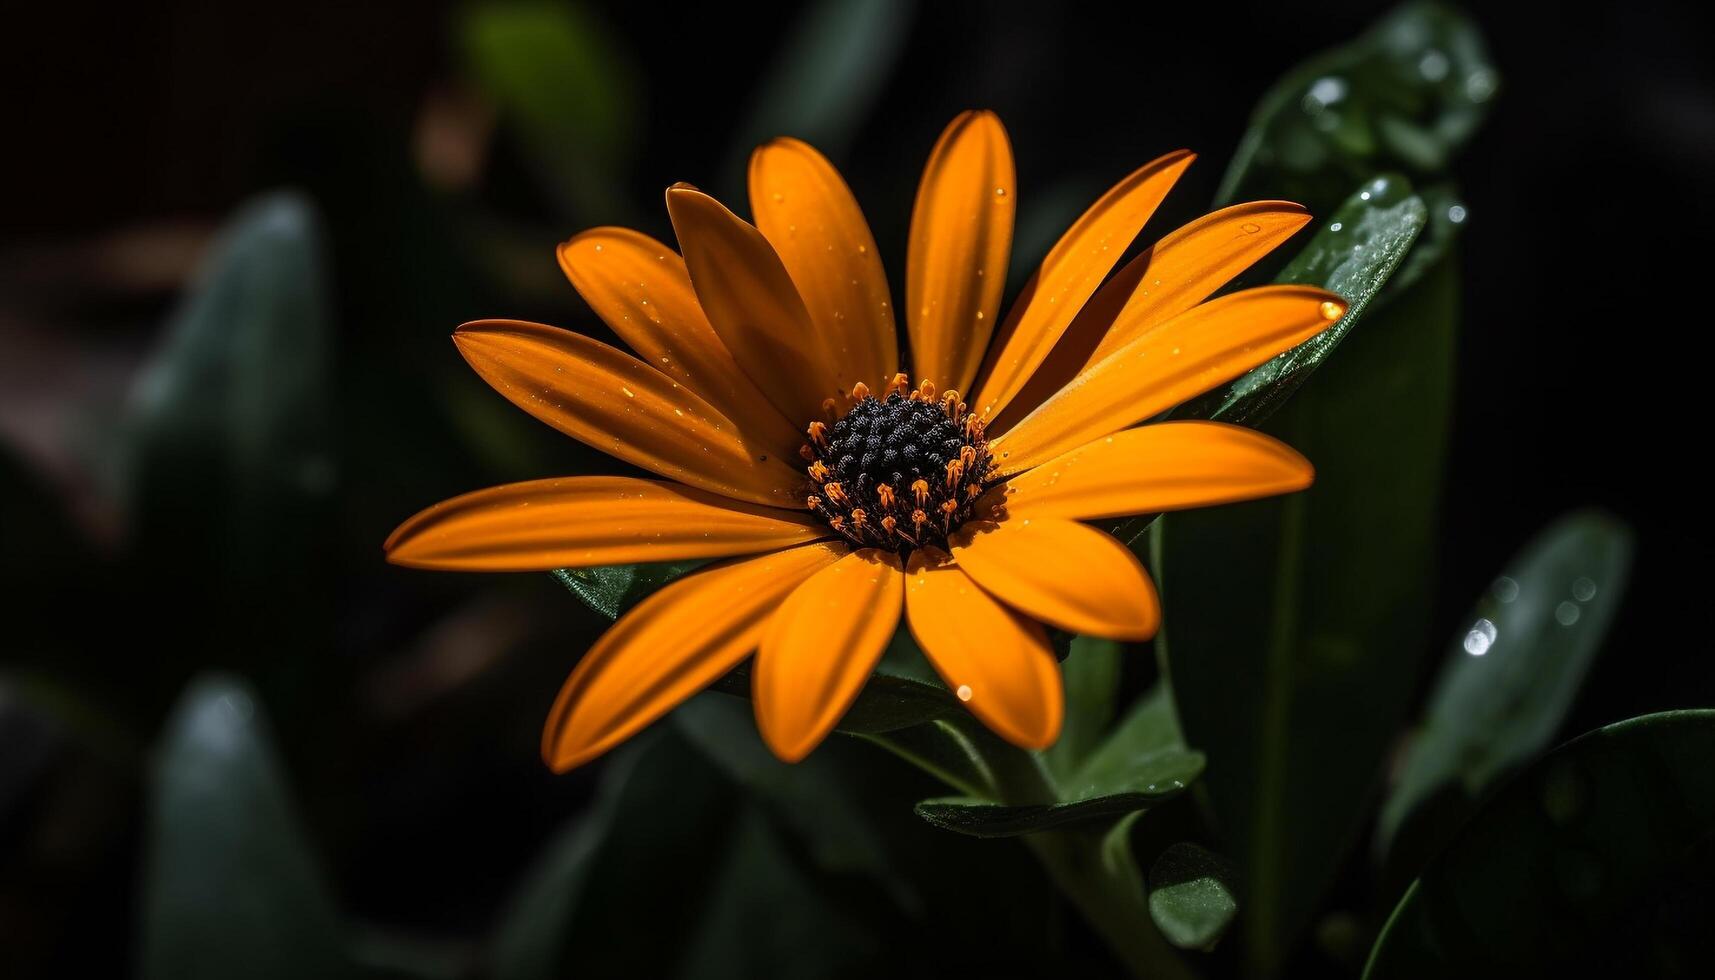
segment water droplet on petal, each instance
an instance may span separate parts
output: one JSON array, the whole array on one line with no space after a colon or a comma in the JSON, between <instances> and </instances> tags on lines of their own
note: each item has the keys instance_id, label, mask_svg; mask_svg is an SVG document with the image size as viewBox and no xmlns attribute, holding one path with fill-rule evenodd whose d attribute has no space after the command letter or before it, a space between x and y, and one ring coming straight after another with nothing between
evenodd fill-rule
<instances>
[{"instance_id":1,"label":"water droplet on petal","mask_svg":"<svg viewBox=\"0 0 1715 980\"><path fill-rule=\"evenodd\" d=\"M1331 321L1339 319L1345 312L1345 308L1343 304L1333 301L1324 301L1320 307L1320 313L1326 319Z\"/></svg>"},{"instance_id":2,"label":"water droplet on petal","mask_svg":"<svg viewBox=\"0 0 1715 980\"><path fill-rule=\"evenodd\" d=\"M971 700L973 696L973 689L968 685L961 685L956 689L956 694L959 699L967 702Z\"/></svg>"},{"instance_id":3,"label":"water droplet on petal","mask_svg":"<svg viewBox=\"0 0 1715 980\"><path fill-rule=\"evenodd\" d=\"M1261 231L1261 226L1253 222L1247 222L1241 225L1241 230L1248 234L1255 234Z\"/></svg>"}]
</instances>

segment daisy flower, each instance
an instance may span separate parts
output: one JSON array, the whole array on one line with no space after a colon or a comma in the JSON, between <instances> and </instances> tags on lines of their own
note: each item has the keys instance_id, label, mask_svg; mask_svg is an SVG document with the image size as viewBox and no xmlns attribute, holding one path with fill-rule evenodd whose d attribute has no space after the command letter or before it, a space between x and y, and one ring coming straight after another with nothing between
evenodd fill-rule
<instances>
[{"instance_id":1,"label":"daisy flower","mask_svg":"<svg viewBox=\"0 0 1715 980\"><path fill-rule=\"evenodd\" d=\"M1090 522L1249 499L1307 488L1313 469L1295 450L1250 429L1209 422L1151 420L1314 336L1345 314L1340 297L1306 286L1267 286L1208 297L1310 220L1297 204L1241 203L1194 221L1112 271L1193 156L1172 152L1132 172L1094 203L1057 242L1003 319L1000 310L1017 197L1010 143L993 113L968 111L950 123L930 154L912 212L906 266L904 352L879 251L856 201L834 166L806 143L781 138L756 149L748 169L752 224L689 184L667 190L667 207L682 254L634 230L597 227L562 244L557 256L573 286L634 354L555 327L498 319L461 325L453 341L476 372L521 409L570 436L664 479L588 475L511 484L456 497L411 517L385 543L389 561L427 569L512 571L719 558L663 588L622 616L573 668L546 723L542 753L556 771L595 759L751 657L755 715L764 740L782 760L801 760L839 723L902 620L950 690L990 729L1022 748L1044 748L1057 738L1064 713L1060 673L1045 627L1131 641L1153 636L1160 605L1144 567L1126 547Z\"/></svg>"}]
</instances>

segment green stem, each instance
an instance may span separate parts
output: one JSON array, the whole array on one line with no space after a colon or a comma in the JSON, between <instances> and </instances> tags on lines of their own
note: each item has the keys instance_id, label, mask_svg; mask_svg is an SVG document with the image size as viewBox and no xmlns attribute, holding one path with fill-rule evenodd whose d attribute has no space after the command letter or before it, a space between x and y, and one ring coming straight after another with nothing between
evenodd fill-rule
<instances>
[{"instance_id":1,"label":"green stem","mask_svg":"<svg viewBox=\"0 0 1715 980\"><path fill-rule=\"evenodd\" d=\"M1155 927L1149 913L1145 891L1127 847L1121 861L1110 860L1115 857L1097 834L1081 831L1052 831L1029 835L1024 838L1062 892L1066 894L1094 930L1099 933L1135 977L1153 980L1193 980L1194 975ZM1123 834L1129 826L1129 819L1114 831Z\"/></svg>"},{"instance_id":2,"label":"green stem","mask_svg":"<svg viewBox=\"0 0 1715 980\"><path fill-rule=\"evenodd\" d=\"M1136 977L1152 980L1193 980L1194 975L1155 927L1148 910L1145 887L1130 851L1128 832L1135 815L1123 820L1106 834L1089 831L1051 831L1025 835L1023 839L1044 866L1055 883ZM1051 802L1059 798L1051 777L1038 754L1026 752L996 738L980 725L960 719L945 719L904 732L864 736L966 794L987 796L1008 806Z\"/></svg>"}]
</instances>

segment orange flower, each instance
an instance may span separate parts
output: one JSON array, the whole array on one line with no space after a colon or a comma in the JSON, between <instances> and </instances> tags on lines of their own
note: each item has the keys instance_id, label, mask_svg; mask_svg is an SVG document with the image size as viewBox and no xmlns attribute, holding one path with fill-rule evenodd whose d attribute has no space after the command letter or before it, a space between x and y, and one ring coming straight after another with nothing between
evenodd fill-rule
<instances>
[{"instance_id":1,"label":"orange flower","mask_svg":"<svg viewBox=\"0 0 1715 980\"><path fill-rule=\"evenodd\" d=\"M1310 463L1282 443L1250 430L1209 422L1142 423L1312 337L1345 313L1339 297L1307 286L1265 286L1204 300L1310 220L1297 204L1261 201L1223 209L1170 234L1109 278L1109 273L1193 156L1173 152L1131 173L1087 210L1052 249L996 330L1016 202L1010 143L992 112L965 112L944 131L923 174L909 232L905 312L912 374L903 373L889 289L870 229L841 176L814 148L785 138L757 149L748 173L754 226L688 184L667 190L667 207L684 256L635 231L598 227L561 245L558 259L575 288L638 357L565 330L510 320L462 325L453 340L477 373L521 408L572 437L666 478L572 477L507 485L451 499L410 518L385 544L391 562L431 569L513 571L709 558L725 559L668 585L620 618L573 669L545 726L544 758L559 771L606 752L751 656L757 725L778 757L800 760L833 729L875 667L901 616L947 686L993 731L1027 749L1051 745L1062 726L1061 678L1043 624L1097 636L1141 641L1156 632L1160 608L1145 569L1124 545L1084 522L1242 500L1303 489L1313 480Z\"/></svg>"}]
</instances>

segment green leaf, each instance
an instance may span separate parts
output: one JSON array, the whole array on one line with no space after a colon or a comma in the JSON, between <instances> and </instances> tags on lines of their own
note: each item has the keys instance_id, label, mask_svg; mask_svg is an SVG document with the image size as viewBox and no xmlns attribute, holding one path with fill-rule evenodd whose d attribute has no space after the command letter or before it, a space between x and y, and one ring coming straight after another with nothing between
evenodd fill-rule
<instances>
[{"instance_id":1,"label":"green leaf","mask_svg":"<svg viewBox=\"0 0 1715 980\"><path fill-rule=\"evenodd\" d=\"M552 197L569 213L591 222L617 220L626 216L620 176L630 157L641 103L634 81L642 76L631 64L623 42L581 3L539 2L471 5L458 27L466 71L520 139L521 146Z\"/></svg>"},{"instance_id":2,"label":"green leaf","mask_svg":"<svg viewBox=\"0 0 1715 980\"><path fill-rule=\"evenodd\" d=\"M1422 575L1436 560L1436 526L1451 394L1457 296L1455 268L1447 260L1399 301L1373 312L1265 428L1315 462L1318 482L1304 493L1252 503L1169 515L1156 523L1156 568L1161 580L1166 657L1186 738L1207 753L1210 801L1247 885L1246 954L1255 973L1270 973L1301 932L1363 821L1390 742L1408 710L1431 611Z\"/></svg>"},{"instance_id":3,"label":"green leaf","mask_svg":"<svg viewBox=\"0 0 1715 980\"><path fill-rule=\"evenodd\" d=\"M707 563L700 560L558 569L549 573L564 586L599 614L614 619L662 587Z\"/></svg>"},{"instance_id":4,"label":"green leaf","mask_svg":"<svg viewBox=\"0 0 1715 980\"><path fill-rule=\"evenodd\" d=\"M1467 812L1491 785L1548 746L1567 714L1623 596L1632 550L1632 534L1621 522L1597 512L1574 512L1533 538L1478 602L1466 630L1454 640L1394 790L1383 809L1378 830L1379 849L1385 850L1408 817L1436 793L1451 793ZM1434 822L1449 824L1446 808L1439 808Z\"/></svg>"},{"instance_id":5,"label":"green leaf","mask_svg":"<svg viewBox=\"0 0 1715 980\"><path fill-rule=\"evenodd\" d=\"M161 980L238 977L270 978L339 977L353 973L344 946L344 929L327 889L317 856L295 815L287 784L253 693L241 681L209 675L194 682L170 718L152 774L142 891L140 975Z\"/></svg>"},{"instance_id":6,"label":"green leaf","mask_svg":"<svg viewBox=\"0 0 1715 980\"><path fill-rule=\"evenodd\" d=\"M1320 215L1335 207L1353 185L1379 173L1398 172L1428 189L1422 195L1428 208L1429 229L1383 295L1384 300L1398 296L1441 261L1466 219L1466 209L1445 177L1452 160L1481 125L1500 82L1479 29L1464 13L1439 3L1419 2L1399 7L1355 41L1312 58L1294 69L1263 97L1222 181L1217 201L1278 197L1298 201Z\"/></svg>"},{"instance_id":7,"label":"green leaf","mask_svg":"<svg viewBox=\"0 0 1715 980\"><path fill-rule=\"evenodd\" d=\"M1202 757L1195 753L1182 753L1155 761L1148 770L1139 774L1139 781L1151 778L1159 780L1136 789L1056 803L1009 805L971 796L949 796L920 801L915 808L918 815L934 826L975 837L1008 837L1042 832L1070 824L1110 817L1120 817L1147 809L1178 796L1201 771Z\"/></svg>"},{"instance_id":8,"label":"green leaf","mask_svg":"<svg viewBox=\"0 0 1715 980\"><path fill-rule=\"evenodd\" d=\"M997 837L1040 832L1064 825L1142 811L1181 795L1203 770L1203 753L1185 748L1173 717L1172 703L1161 685L1140 700L1117 728L1074 773L1059 782L1056 801L1007 805L990 798L967 795L926 800L916 805L917 814L933 825L973 836Z\"/></svg>"},{"instance_id":9,"label":"green leaf","mask_svg":"<svg viewBox=\"0 0 1715 980\"><path fill-rule=\"evenodd\" d=\"M991 798L997 795L998 781L987 760L968 734L967 727L948 718L886 732L858 736L884 748L963 794L975 798Z\"/></svg>"},{"instance_id":10,"label":"green leaf","mask_svg":"<svg viewBox=\"0 0 1715 980\"><path fill-rule=\"evenodd\" d=\"M1715 915L1715 717L1715 710L1669 712L1631 719L1585 734L1534 764L1489 802L1407 893L1377 940L1364 975L1372 980L1458 976L1696 976L1706 972L1710 951L1708 925Z\"/></svg>"},{"instance_id":11,"label":"green leaf","mask_svg":"<svg viewBox=\"0 0 1715 980\"><path fill-rule=\"evenodd\" d=\"M870 111L904 49L916 5L908 0L818 0L807 5L782 44L780 57L753 98L754 109L734 149L734 159L742 163L755 145L778 136L794 136L811 144L833 159L844 154Z\"/></svg>"},{"instance_id":12,"label":"green leaf","mask_svg":"<svg viewBox=\"0 0 1715 980\"><path fill-rule=\"evenodd\" d=\"M1056 778L1070 776L1098 744L1114 715L1116 690L1119 681L1124 645L1116 641L1084 636L1072 638L1070 654L1061 666L1066 702L1064 722L1060 736L1056 743L1044 752L1044 761Z\"/></svg>"},{"instance_id":13,"label":"green leaf","mask_svg":"<svg viewBox=\"0 0 1715 980\"><path fill-rule=\"evenodd\" d=\"M1340 199L1352 185L1378 172L1401 171L1409 176L1440 175L1481 124L1500 82L1479 29L1464 13L1438 3L1420 2L1401 6L1353 42L1321 54L1296 67L1263 97L1224 177L1218 200L1281 196L1319 209Z\"/></svg>"},{"instance_id":14,"label":"green leaf","mask_svg":"<svg viewBox=\"0 0 1715 980\"><path fill-rule=\"evenodd\" d=\"M1420 188L1418 192L1425 204L1428 220L1423 232L1389 281L1381 298L1386 299L1400 293L1433 269L1435 265L1453 245L1468 219L1468 210L1456 188L1449 181Z\"/></svg>"},{"instance_id":15,"label":"green leaf","mask_svg":"<svg viewBox=\"0 0 1715 980\"><path fill-rule=\"evenodd\" d=\"M1087 796L1116 791L1136 782L1135 774L1154 766L1156 760L1190 755L1179 727L1169 685L1163 680L1137 700L1120 723L1071 778L1064 781L1072 796Z\"/></svg>"},{"instance_id":16,"label":"green leaf","mask_svg":"<svg viewBox=\"0 0 1715 980\"><path fill-rule=\"evenodd\" d=\"M307 587L303 578L324 544L336 475L331 423L330 302L321 256L321 232L311 204L295 194L279 193L250 202L230 221L168 327L164 345L142 373L129 406L121 468L135 551L166 568L194 569L198 579L220 581L224 588L268 595Z\"/></svg>"},{"instance_id":17,"label":"green leaf","mask_svg":"<svg viewBox=\"0 0 1715 980\"><path fill-rule=\"evenodd\" d=\"M1173 412L1175 417L1219 420L1253 427L1269 416L1323 364L1361 318L1369 304L1411 248L1426 223L1426 206L1411 190L1409 182L1395 175L1373 178L1350 195L1304 249L1275 277L1277 283L1321 286L1347 300L1347 313L1326 331Z\"/></svg>"},{"instance_id":18,"label":"green leaf","mask_svg":"<svg viewBox=\"0 0 1715 980\"><path fill-rule=\"evenodd\" d=\"M1181 948L1208 950L1220 939L1237 915L1233 868L1226 860L1191 843L1177 843L1168 848L1158 857L1150 871L1148 901L1151 917L1168 941Z\"/></svg>"},{"instance_id":19,"label":"green leaf","mask_svg":"<svg viewBox=\"0 0 1715 980\"><path fill-rule=\"evenodd\" d=\"M689 934L702 916L707 889L727 859L724 847L710 845L726 838L737 803L731 786L670 728L655 728L620 749L605 763L595 804L549 842L503 916L491 946L487 975L500 980L547 980L567 976L670 976L683 951L680 944L662 939Z\"/></svg>"}]
</instances>

